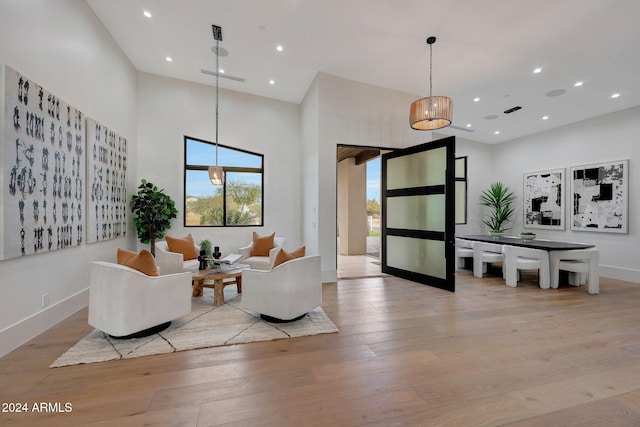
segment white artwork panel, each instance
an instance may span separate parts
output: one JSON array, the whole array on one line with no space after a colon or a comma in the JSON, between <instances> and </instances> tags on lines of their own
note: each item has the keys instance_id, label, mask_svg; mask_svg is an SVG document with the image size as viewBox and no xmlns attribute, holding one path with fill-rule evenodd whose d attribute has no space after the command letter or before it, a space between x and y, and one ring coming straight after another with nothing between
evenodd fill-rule
<instances>
[{"instance_id":1,"label":"white artwork panel","mask_svg":"<svg viewBox=\"0 0 640 427\"><path fill-rule=\"evenodd\" d=\"M122 237L126 236L127 226L127 204L126 181L127 149L127 140L105 126L90 118L87 118L87 174L88 186L87 207L87 241L90 243Z\"/></svg>"},{"instance_id":2,"label":"white artwork panel","mask_svg":"<svg viewBox=\"0 0 640 427\"><path fill-rule=\"evenodd\" d=\"M2 166L2 259L6 259L67 248L80 245L84 237L85 134L83 113L15 70L4 64L2 74L3 87Z\"/></svg>"}]
</instances>

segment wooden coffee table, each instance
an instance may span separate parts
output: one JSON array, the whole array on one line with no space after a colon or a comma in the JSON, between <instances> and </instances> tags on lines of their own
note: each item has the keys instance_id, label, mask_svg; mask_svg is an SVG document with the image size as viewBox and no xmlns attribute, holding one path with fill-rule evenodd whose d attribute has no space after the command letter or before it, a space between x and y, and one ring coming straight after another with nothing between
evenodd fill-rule
<instances>
[{"instance_id":1,"label":"wooden coffee table","mask_svg":"<svg viewBox=\"0 0 640 427\"><path fill-rule=\"evenodd\" d=\"M232 268L197 270L193 275L193 286L192 297L199 297L203 295L203 287L214 288L214 306L220 306L224 304L224 286L236 284L238 293L242 293L242 270L250 266L238 265Z\"/></svg>"}]
</instances>

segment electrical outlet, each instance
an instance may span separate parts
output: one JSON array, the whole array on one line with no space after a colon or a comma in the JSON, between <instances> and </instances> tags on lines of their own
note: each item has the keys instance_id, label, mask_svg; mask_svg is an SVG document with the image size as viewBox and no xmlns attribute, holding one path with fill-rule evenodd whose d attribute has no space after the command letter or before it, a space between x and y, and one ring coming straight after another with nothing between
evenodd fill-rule
<instances>
[{"instance_id":1,"label":"electrical outlet","mask_svg":"<svg viewBox=\"0 0 640 427\"><path fill-rule=\"evenodd\" d=\"M47 307L49 304L49 295L50 294L46 293L42 295L42 300L41 304L42 308Z\"/></svg>"}]
</instances>

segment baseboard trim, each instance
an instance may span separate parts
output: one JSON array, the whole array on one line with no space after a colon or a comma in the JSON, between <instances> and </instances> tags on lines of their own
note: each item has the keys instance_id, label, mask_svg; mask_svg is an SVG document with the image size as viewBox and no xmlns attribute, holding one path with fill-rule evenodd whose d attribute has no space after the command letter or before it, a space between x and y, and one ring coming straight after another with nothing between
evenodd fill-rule
<instances>
[{"instance_id":1,"label":"baseboard trim","mask_svg":"<svg viewBox=\"0 0 640 427\"><path fill-rule=\"evenodd\" d=\"M600 276L605 277L637 283L640 283L640 270L630 269L625 268L602 265L600 265Z\"/></svg>"},{"instance_id":2,"label":"baseboard trim","mask_svg":"<svg viewBox=\"0 0 640 427\"><path fill-rule=\"evenodd\" d=\"M56 324L74 314L88 305L89 299L89 288L87 288L41 311L30 316L23 320L0 331L0 357L4 356L49 329Z\"/></svg>"}]
</instances>

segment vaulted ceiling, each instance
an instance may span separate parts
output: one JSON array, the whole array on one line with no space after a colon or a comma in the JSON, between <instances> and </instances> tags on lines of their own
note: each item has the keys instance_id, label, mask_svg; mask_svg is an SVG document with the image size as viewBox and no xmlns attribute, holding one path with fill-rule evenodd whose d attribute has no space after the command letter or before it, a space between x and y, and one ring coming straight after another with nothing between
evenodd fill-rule
<instances>
[{"instance_id":1,"label":"vaulted ceiling","mask_svg":"<svg viewBox=\"0 0 640 427\"><path fill-rule=\"evenodd\" d=\"M440 133L488 143L501 142L631 107L640 104L640 24L640 1L636 0L394 0L86 0L137 70L209 85L215 85L215 78L201 70L215 71L216 58L213 52L212 23L222 27L223 39L220 45L229 54L219 58L226 75L243 78L244 82L220 78L220 87L296 103L300 103L318 71L357 81L412 94L416 99L427 96L429 59L426 38L433 35L439 38L433 48L433 94L450 96L454 103L454 127L445 128ZM523 108L510 114L503 113L516 105Z\"/></svg>"}]
</instances>

